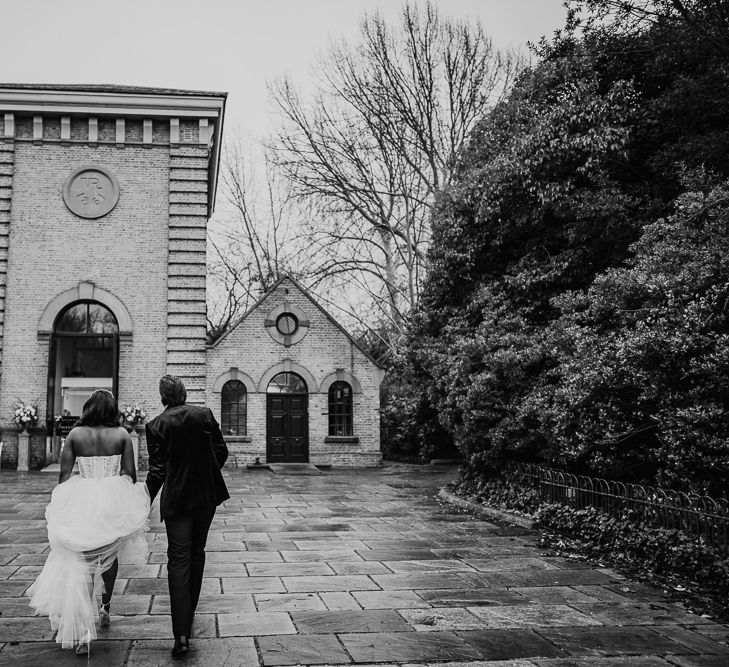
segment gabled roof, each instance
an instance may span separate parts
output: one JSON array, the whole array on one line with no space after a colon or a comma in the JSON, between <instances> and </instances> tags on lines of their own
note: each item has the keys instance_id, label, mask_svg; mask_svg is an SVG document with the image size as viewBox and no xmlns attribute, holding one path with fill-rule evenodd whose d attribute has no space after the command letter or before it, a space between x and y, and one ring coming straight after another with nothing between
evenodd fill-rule
<instances>
[{"instance_id":1,"label":"gabled roof","mask_svg":"<svg viewBox=\"0 0 729 667\"><path fill-rule=\"evenodd\" d=\"M230 334L274 292L283 282L287 280L293 284L344 336L378 368L384 368L361 345L325 308L320 305L307 289L291 276L287 274L278 279L267 292L262 295L253 305L213 343L207 347L214 348Z\"/></svg>"}]
</instances>

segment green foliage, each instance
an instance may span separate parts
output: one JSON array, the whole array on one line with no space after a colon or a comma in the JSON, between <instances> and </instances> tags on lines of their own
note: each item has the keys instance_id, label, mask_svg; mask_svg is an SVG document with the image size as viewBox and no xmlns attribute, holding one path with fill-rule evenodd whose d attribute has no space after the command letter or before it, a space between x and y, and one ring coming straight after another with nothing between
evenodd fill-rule
<instances>
[{"instance_id":1,"label":"green foliage","mask_svg":"<svg viewBox=\"0 0 729 667\"><path fill-rule=\"evenodd\" d=\"M454 489L456 493L473 501L498 507L532 516L538 511L541 505L541 500L538 490L524 484L522 477L512 471L505 470L493 476L484 476L479 474L472 469L465 469Z\"/></svg>"},{"instance_id":2,"label":"green foliage","mask_svg":"<svg viewBox=\"0 0 729 667\"><path fill-rule=\"evenodd\" d=\"M486 477L468 469L455 486L455 492L474 501L531 516L536 520L535 527L542 529L544 543L569 556L576 555L633 572L652 583L680 591L682 596L696 610L729 619L729 549L707 543L703 538L693 538L681 530L662 528L641 520L627 512L619 517L611 516L591 507L579 509L565 505L542 502L538 489L525 483L522 477L508 470Z\"/></svg>"},{"instance_id":3,"label":"green foliage","mask_svg":"<svg viewBox=\"0 0 729 667\"><path fill-rule=\"evenodd\" d=\"M568 467L585 455L591 471L615 477L616 465L603 451L587 451L596 441L649 422L657 424L658 444L653 450L643 453L657 465L658 484L724 495L729 482L729 390L729 187L725 182L708 190L686 193L676 200L676 215L645 226L641 237L631 248L634 254L625 267L610 269L599 276L590 288L579 293L566 293L553 301L564 313L552 328L560 337L562 354L552 374L557 380L547 398L539 391L539 410L551 433L556 462Z\"/></svg>"},{"instance_id":4,"label":"green foliage","mask_svg":"<svg viewBox=\"0 0 729 667\"><path fill-rule=\"evenodd\" d=\"M418 359L398 356L391 359L391 364L381 388L381 448L386 459L410 462L426 462L435 458L457 458L461 455L454 446L452 436L438 421L433 398L427 391L427 387L417 386L420 375L413 372Z\"/></svg>"},{"instance_id":5,"label":"green foliage","mask_svg":"<svg viewBox=\"0 0 729 667\"><path fill-rule=\"evenodd\" d=\"M458 179L451 189L442 193L434 226L430 273L423 301L426 310L448 310L465 306L486 281L502 278L507 298L515 299L535 317L548 315L549 309L544 300L535 302L533 296L579 282L600 266L603 250L624 235L625 208L630 202L618 192L605 169L606 161L622 156L628 137L628 120L634 112L634 95L630 83L618 81L605 92L601 90L589 55L581 53L567 60L546 64L524 76L506 103L497 107L476 129L469 149L462 155Z\"/></svg>"},{"instance_id":6,"label":"green foliage","mask_svg":"<svg viewBox=\"0 0 729 667\"><path fill-rule=\"evenodd\" d=\"M696 40L696 34L719 35L704 2L691 3L691 22L673 14L652 21L582 22L588 28L578 37L575 27L539 49L543 60L523 76L504 101L479 123L450 186L439 194L427 282L391 382L398 385L390 424L393 441L423 448L442 426L468 461L468 471L484 479L512 460L545 462L579 472L636 480L646 479L675 488L725 495L729 489L729 102L729 73L721 40ZM579 2L586 11L600 12L611 2ZM651 433L642 440L622 437L629 432Z\"/></svg>"},{"instance_id":7,"label":"green foliage","mask_svg":"<svg viewBox=\"0 0 729 667\"><path fill-rule=\"evenodd\" d=\"M536 514L537 527L558 532L572 538L571 548L586 557L638 572L644 578L661 582L674 581L683 589L691 590L694 603L700 599L700 611L715 614L725 618L729 616L729 552L700 539L694 539L681 530L656 527L633 519L627 514L618 518L607 515L593 508L577 509L561 505L543 505Z\"/></svg>"}]
</instances>

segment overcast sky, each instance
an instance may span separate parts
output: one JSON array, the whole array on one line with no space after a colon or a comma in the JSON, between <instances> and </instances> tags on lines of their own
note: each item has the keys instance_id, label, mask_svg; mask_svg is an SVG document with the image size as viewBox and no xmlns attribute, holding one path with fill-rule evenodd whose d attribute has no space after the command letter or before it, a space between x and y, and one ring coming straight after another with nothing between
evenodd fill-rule
<instances>
[{"instance_id":1,"label":"overcast sky","mask_svg":"<svg viewBox=\"0 0 729 667\"><path fill-rule=\"evenodd\" d=\"M325 49L330 38L356 37L359 19L365 11L379 10L390 22L397 21L401 0L119 0L0 0L0 18L3 28L0 44L0 83L106 83L222 91L229 92L225 132L239 127L246 136L261 137L275 124L267 98L266 82L285 73L297 84L304 88L316 53ZM444 16L479 18L497 46L519 47L562 26L565 14L561 0L433 0Z\"/></svg>"}]
</instances>

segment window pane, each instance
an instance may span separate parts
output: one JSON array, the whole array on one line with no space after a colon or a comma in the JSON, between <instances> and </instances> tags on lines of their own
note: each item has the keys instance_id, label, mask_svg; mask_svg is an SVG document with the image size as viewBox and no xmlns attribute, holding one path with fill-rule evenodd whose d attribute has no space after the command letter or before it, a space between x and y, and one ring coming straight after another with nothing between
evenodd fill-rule
<instances>
[{"instance_id":1,"label":"window pane","mask_svg":"<svg viewBox=\"0 0 729 667\"><path fill-rule=\"evenodd\" d=\"M305 381L297 374L289 372L285 372L276 375L271 380L267 388L267 393L307 393L308 390Z\"/></svg>"},{"instance_id":2,"label":"window pane","mask_svg":"<svg viewBox=\"0 0 729 667\"><path fill-rule=\"evenodd\" d=\"M284 313L278 317L276 321L276 326L279 332L284 335L293 335L296 331L298 327L298 320L295 315L288 313Z\"/></svg>"},{"instance_id":3,"label":"window pane","mask_svg":"<svg viewBox=\"0 0 729 667\"><path fill-rule=\"evenodd\" d=\"M118 333L118 325L112 312L100 304L91 302L80 302L69 307L60 315L56 322L55 331L64 333L113 334Z\"/></svg>"},{"instance_id":4,"label":"window pane","mask_svg":"<svg viewBox=\"0 0 729 667\"><path fill-rule=\"evenodd\" d=\"M337 381L330 386L328 394L329 404L329 435L336 436L349 436L353 435L353 404L351 387L348 383L341 381Z\"/></svg>"},{"instance_id":5,"label":"window pane","mask_svg":"<svg viewBox=\"0 0 729 667\"><path fill-rule=\"evenodd\" d=\"M118 328L117 323L113 314L106 308L100 304L92 303L89 304L87 325L90 333L118 333Z\"/></svg>"},{"instance_id":6,"label":"window pane","mask_svg":"<svg viewBox=\"0 0 729 667\"><path fill-rule=\"evenodd\" d=\"M246 435L247 405L247 397L245 385L241 382L237 380L229 380L223 387L221 393L221 429L224 435Z\"/></svg>"},{"instance_id":7,"label":"window pane","mask_svg":"<svg viewBox=\"0 0 729 667\"><path fill-rule=\"evenodd\" d=\"M55 330L59 332L82 333L86 333L87 329L87 303L79 303L69 308L61 314L56 323Z\"/></svg>"}]
</instances>

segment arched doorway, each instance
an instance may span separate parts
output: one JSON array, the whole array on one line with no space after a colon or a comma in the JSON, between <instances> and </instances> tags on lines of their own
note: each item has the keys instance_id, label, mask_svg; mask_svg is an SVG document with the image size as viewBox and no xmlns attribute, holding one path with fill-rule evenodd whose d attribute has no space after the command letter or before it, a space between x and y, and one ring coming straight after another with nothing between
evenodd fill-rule
<instances>
[{"instance_id":1,"label":"arched doorway","mask_svg":"<svg viewBox=\"0 0 729 667\"><path fill-rule=\"evenodd\" d=\"M47 413L49 420L58 415L63 415L63 426L71 426L80 415L83 404L95 389L108 389L118 396L118 364L119 330L117 319L107 307L97 301L81 300L70 304L59 313L55 320L50 342L47 403ZM59 452L55 446L52 452L52 459L57 461Z\"/></svg>"},{"instance_id":2,"label":"arched doorway","mask_svg":"<svg viewBox=\"0 0 729 667\"><path fill-rule=\"evenodd\" d=\"M292 372L283 372L274 376L267 385L267 463L308 463L308 391L307 384L301 376Z\"/></svg>"}]
</instances>

